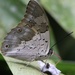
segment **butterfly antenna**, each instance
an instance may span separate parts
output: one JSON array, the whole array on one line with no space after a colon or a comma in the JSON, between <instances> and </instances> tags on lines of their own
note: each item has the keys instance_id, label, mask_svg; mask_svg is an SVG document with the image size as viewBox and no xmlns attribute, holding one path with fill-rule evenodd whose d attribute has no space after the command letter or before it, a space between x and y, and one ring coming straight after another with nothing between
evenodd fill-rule
<instances>
[{"instance_id":1,"label":"butterfly antenna","mask_svg":"<svg viewBox=\"0 0 75 75\"><path fill-rule=\"evenodd\" d=\"M49 49L51 49L57 44L58 44L64 40L66 38L74 32L72 32L70 33L58 41Z\"/></svg>"},{"instance_id":2,"label":"butterfly antenna","mask_svg":"<svg viewBox=\"0 0 75 75\"><path fill-rule=\"evenodd\" d=\"M56 62L56 66L61 60L61 57L55 52L54 51L54 55L58 57L60 59Z\"/></svg>"},{"instance_id":3,"label":"butterfly antenna","mask_svg":"<svg viewBox=\"0 0 75 75\"><path fill-rule=\"evenodd\" d=\"M50 48L51 51L53 47L57 44L61 42L63 41L61 40L65 40L63 39L69 36L69 35L73 33L72 31L71 33L70 33L57 42ZM54 52L52 53L57 56L60 60L59 59L56 63L56 65L61 61L61 57L57 54Z\"/></svg>"}]
</instances>

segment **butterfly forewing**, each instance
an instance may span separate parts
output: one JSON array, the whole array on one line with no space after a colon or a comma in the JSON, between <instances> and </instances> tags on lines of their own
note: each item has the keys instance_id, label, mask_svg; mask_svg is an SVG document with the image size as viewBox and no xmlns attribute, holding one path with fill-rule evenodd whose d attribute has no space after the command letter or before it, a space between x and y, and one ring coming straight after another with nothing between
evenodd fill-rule
<instances>
[{"instance_id":1,"label":"butterfly forewing","mask_svg":"<svg viewBox=\"0 0 75 75\"><path fill-rule=\"evenodd\" d=\"M24 19L19 23L17 27L11 30L11 32L9 32L7 36L6 36L4 41L2 45L2 53L7 56L13 57L19 59L29 61L38 60L42 60L46 58L47 58L48 55L47 55L49 51L50 47L50 38L49 27L49 23L44 11L36 1L32 0L30 0L27 6L26 13L24 16Z\"/></svg>"}]
</instances>

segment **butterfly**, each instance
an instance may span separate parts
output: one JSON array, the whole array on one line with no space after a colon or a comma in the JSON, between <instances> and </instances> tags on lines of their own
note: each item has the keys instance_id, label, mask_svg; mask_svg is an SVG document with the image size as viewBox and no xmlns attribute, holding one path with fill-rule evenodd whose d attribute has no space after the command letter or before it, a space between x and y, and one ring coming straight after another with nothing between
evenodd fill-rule
<instances>
[{"instance_id":1,"label":"butterfly","mask_svg":"<svg viewBox=\"0 0 75 75\"><path fill-rule=\"evenodd\" d=\"M52 54L52 52L50 48L50 33L49 22L47 17L42 7L34 0L30 0L27 6L26 12L23 19L21 21L17 26L10 31L4 39L4 42L2 44L1 51L4 56L12 57L18 59L28 61L32 61L43 60L50 57Z\"/></svg>"}]
</instances>

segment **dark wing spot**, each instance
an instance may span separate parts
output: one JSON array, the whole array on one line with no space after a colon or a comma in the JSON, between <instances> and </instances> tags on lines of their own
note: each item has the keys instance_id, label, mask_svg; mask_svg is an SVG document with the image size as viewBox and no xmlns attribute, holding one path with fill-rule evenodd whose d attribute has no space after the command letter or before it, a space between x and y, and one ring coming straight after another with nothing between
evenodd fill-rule
<instances>
[{"instance_id":1,"label":"dark wing spot","mask_svg":"<svg viewBox=\"0 0 75 75\"><path fill-rule=\"evenodd\" d=\"M45 40L44 38L43 40Z\"/></svg>"},{"instance_id":2,"label":"dark wing spot","mask_svg":"<svg viewBox=\"0 0 75 75\"><path fill-rule=\"evenodd\" d=\"M41 44L42 47L44 44Z\"/></svg>"},{"instance_id":3,"label":"dark wing spot","mask_svg":"<svg viewBox=\"0 0 75 75\"><path fill-rule=\"evenodd\" d=\"M7 44L6 43L5 47L8 48L11 46Z\"/></svg>"},{"instance_id":4,"label":"dark wing spot","mask_svg":"<svg viewBox=\"0 0 75 75\"><path fill-rule=\"evenodd\" d=\"M49 41L44 41L47 43Z\"/></svg>"},{"instance_id":5,"label":"dark wing spot","mask_svg":"<svg viewBox=\"0 0 75 75\"><path fill-rule=\"evenodd\" d=\"M43 50L40 51L43 52Z\"/></svg>"},{"instance_id":6,"label":"dark wing spot","mask_svg":"<svg viewBox=\"0 0 75 75\"><path fill-rule=\"evenodd\" d=\"M22 30L23 29L19 28L17 30L18 33L22 32Z\"/></svg>"}]
</instances>

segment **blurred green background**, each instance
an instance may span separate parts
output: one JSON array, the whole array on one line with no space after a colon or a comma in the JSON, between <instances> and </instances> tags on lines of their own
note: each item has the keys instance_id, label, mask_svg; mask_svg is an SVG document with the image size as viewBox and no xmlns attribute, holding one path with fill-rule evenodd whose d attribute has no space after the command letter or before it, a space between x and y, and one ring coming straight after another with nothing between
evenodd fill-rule
<instances>
[{"instance_id":1,"label":"blurred green background","mask_svg":"<svg viewBox=\"0 0 75 75\"><path fill-rule=\"evenodd\" d=\"M51 42L51 48L57 41L58 43L61 39L62 41L56 45L52 48L55 52L59 54L59 55L62 59L62 63L61 61L57 66L65 75L75 75L75 0L39 0L41 4L45 10L47 15L49 19L51 32L49 33L51 33L50 36L51 34L50 40L51 38L50 44ZM7 34L7 33L11 31L11 29L17 26L17 25L21 20L24 16L26 8L26 6L29 0L0 0L0 47L4 38ZM11 71L10 70L6 64L2 56L0 54L0 71L4 73L4 72L10 75L12 75ZM60 59L54 55L53 55L51 59L56 62L56 61ZM64 37L70 33L70 32L74 32L71 35L65 38ZM64 39L63 41L62 39L63 37Z\"/></svg>"}]
</instances>

